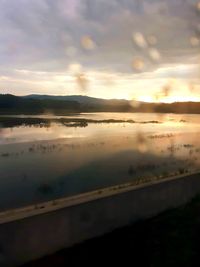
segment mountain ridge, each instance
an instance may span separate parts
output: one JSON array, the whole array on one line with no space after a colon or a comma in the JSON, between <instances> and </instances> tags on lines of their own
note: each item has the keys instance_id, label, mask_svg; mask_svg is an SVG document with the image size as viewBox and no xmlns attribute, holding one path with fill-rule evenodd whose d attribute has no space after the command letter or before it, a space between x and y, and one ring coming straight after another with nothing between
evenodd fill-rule
<instances>
[{"instance_id":1,"label":"mountain ridge","mask_svg":"<svg viewBox=\"0 0 200 267\"><path fill-rule=\"evenodd\" d=\"M77 95L58 96L48 95L38 95L36 94L24 96L17 96L9 94L0 94L0 114L43 114L49 112L60 115L64 115L70 113L93 112L134 112L159 113L196 114L200 114L200 102L185 102L163 103L151 103L135 101L120 99L107 99L95 98L87 96Z\"/></svg>"},{"instance_id":2,"label":"mountain ridge","mask_svg":"<svg viewBox=\"0 0 200 267\"><path fill-rule=\"evenodd\" d=\"M37 94L29 94L31 95L22 96L22 97L27 99L28 98L44 100L44 99L61 100L69 100L76 101L80 103L98 103L103 102L116 101L120 101L129 102L129 100L123 99L110 99L98 98L89 96L81 95L51 95L41 94L43 95Z\"/></svg>"}]
</instances>

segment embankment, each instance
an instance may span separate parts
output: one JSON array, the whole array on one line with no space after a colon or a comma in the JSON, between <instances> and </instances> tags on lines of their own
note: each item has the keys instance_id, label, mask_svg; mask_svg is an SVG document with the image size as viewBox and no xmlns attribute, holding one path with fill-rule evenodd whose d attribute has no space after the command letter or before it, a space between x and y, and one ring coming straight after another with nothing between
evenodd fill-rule
<instances>
[{"instance_id":1,"label":"embankment","mask_svg":"<svg viewBox=\"0 0 200 267\"><path fill-rule=\"evenodd\" d=\"M17 266L29 261L52 253L65 247L68 247L87 239L100 235L139 220L151 217L161 212L170 208L177 207L187 202L196 195L200 193L200 172L191 174L176 176L158 181L153 181L143 185L135 186L120 186L117 188L108 188L104 190L92 192L87 194L61 200L57 200L51 203L42 203L33 209L33 207L29 207L15 211L11 211L0 215L0 266L3 267Z\"/></svg>"}]
</instances>

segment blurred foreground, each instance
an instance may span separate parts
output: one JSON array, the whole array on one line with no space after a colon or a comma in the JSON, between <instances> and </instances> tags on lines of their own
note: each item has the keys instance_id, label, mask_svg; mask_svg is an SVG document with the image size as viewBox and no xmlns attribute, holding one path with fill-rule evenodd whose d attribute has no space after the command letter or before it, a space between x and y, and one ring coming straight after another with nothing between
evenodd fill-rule
<instances>
[{"instance_id":1,"label":"blurred foreground","mask_svg":"<svg viewBox=\"0 0 200 267\"><path fill-rule=\"evenodd\" d=\"M148 220L139 222L101 237L90 240L68 249L63 250L39 260L25 265L22 267L48 267L81 266L104 266L105 264L126 266L126 265L163 267L168 266L173 267L196 266L200 266L199 252L200 248L200 211L200 197L197 197L187 205L165 212L160 215Z\"/></svg>"}]
</instances>

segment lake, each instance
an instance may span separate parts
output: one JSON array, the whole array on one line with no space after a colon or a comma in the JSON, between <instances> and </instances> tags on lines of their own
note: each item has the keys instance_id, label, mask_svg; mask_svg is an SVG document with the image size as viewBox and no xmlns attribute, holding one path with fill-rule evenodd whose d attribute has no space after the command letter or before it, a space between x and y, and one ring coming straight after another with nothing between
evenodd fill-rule
<instances>
[{"instance_id":1,"label":"lake","mask_svg":"<svg viewBox=\"0 0 200 267\"><path fill-rule=\"evenodd\" d=\"M200 143L199 139L200 127L200 115L175 114L131 113L85 113L80 115L66 116L43 115L39 116L8 116L19 118L45 118L50 120L48 126L39 124L4 127L0 120L0 210L23 206L60 197L72 195L108 186L132 181L141 177L152 177L167 174L174 171L183 172L183 168L190 170L199 168ZM125 122L96 123L89 122L86 127L68 127L59 121L60 118L76 118L90 120L120 120ZM126 122L128 120L134 121L134 123Z\"/></svg>"}]
</instances>

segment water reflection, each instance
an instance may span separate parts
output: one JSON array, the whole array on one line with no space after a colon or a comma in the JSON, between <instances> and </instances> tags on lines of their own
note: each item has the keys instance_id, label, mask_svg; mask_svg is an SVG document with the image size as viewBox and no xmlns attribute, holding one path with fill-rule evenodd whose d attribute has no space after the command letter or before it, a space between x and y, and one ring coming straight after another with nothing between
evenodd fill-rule
<instances>
[{"instance_id":1,"label":"water reflection","mask_svg":"<svg viewBox=\"0 0 200 267\"><path fill-rule=\"evenodd\" d=\"M98 119L130 119L141 123L88 123L88 127L67 127L60 123L51 123L49 127L42 127L24 126L9 128L2 128L0 135L0 209L24 205L82 192L114 184L130 181L144 177L158 177L175 171L180 173L193 168L199 168L200 163L199 158L200 149L199 132L200 115L181 115L165 114L158 118L163 123L150 123L159 117L155 114L123 114L111 113L113 114L103 113L98 115ZM88 114L87 118L96 118L97 114ZM83 113L80 117L87 117Z\"/></svg>"},{"instance_id":2,"label":"water reflection","mask_svg":"<svg viewBox=\"0 0 200 267\"><path fill-rule=\"evenodd\" d=\"M188 114L184 115L174 114L157 114L153 113L149 114L139 113L85 113L71 117L61 116L16 116L16 118L39 118L50 119L48 123L34 123L33 125L28 123L26 126L22 125L18 127L11 127L1 128L0 137L0 144L24 142L29 142L41 140L49 140L63 138L74 138L93 137L97 135L109 134L110 135L118 135L119 133L132 132L138 132L138 126L140 131L145 133L154 131L165 132L171 131L174 132L189 132L200 129L200 115L192 115ZM121 122L109 123L94 123L90 122L78 123L74 122L70 123L66 123L59 121L56 124L55 119L63 119L61 118L76 119L97 120L99 121L108 120L115 120L130 121L130 123ZM161 123L154 123L159 122Z\"/></svg>"}]
</instances>

